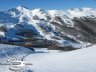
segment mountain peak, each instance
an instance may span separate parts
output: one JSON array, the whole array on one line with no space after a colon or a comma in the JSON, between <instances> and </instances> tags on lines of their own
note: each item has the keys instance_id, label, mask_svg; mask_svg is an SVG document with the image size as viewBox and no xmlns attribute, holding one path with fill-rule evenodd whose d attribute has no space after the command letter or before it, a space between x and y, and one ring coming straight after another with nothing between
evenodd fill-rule
<instances>
[{"instance_id":1,"label":"mountain peak","mask_svg":"<svg viewBox=\"0 0 96 72\"><path fill-rule=\"evenodd\" d=\"M27 7L23 6L17 6L17 8L24 8L29 9Z\"/></svg>"},{"instance_id":2,"label":"mountain peak","mask_svg":"<svg viewBox=\"0 0 96 72\"><path fill-rule=\"evenodd\" d=\"M96 10L94 8L88 7L85 7L81 8L72 8L67 10L73 10L74 12L74 10L78 11L89 10Z\"/></svg>"},{"instance_id":3,"label":"mountain peak","mask_svg":"<svg viewBox=\"0 0 96 72\"><path fill-rule=\"evenodd\" d=\"M81 9L83 9L83 11L95 11L95 9L93 8L85 7Z\"/></svg>"},{"instance_id":4,"label":"mountain peak","mask_svg":"<svg viewBox=\"0 0 96 72\"><path fill-rule=\"evenodd\" d=\"M16 8L16 9L20 10L29 9L27 7L23 6L19 6L17 7Z\"/></svg>"},{"instance_id":5,"label":"mountain peak","mask_svg":"<svg viewBox=\"0 0 96 72\"><path fill-rule=\"evenodd\" d=\"M33 9L33 11L40 12L44 12L44 9L36 8L37 9Z\"/></svg>"}]
</instances>

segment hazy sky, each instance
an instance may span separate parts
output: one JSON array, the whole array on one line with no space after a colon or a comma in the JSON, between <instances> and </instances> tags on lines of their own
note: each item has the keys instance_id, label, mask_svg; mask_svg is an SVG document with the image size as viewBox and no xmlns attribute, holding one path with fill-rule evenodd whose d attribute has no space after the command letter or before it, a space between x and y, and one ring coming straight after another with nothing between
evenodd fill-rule
<instances>
[{"instance_id":1,"label":"hazy sky","mask_svg":"<svg viewBox=\"0 0 96 72\"><path fill-rule=\"evenodd\" d=\"M38 8L45 9L64 9L75 8L79 7L80 8L85 7L89 7L96 8L96 0L0 0L0 10L3 10L11 8L16 7L21 5L26 7L30 9Z\"/></svg>"}]
</instances>

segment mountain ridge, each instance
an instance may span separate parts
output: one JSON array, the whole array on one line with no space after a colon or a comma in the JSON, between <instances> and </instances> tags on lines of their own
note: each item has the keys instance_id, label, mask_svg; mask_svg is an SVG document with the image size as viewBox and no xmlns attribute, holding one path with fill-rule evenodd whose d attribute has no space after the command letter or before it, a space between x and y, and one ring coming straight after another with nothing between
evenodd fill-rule
<instances>
[{"instance_id":1,"label":"mountain ridge","mask_svg":"<svg viewBox=\"0 0 96 72\"><path fill-rule=\"evenodd\" d=\"M47 47L51 45L58 46L64 46L62 47L70 46L76 48L80 48L88 46L91 44L95 44L96 42L96 37L95 39L96 33L96 18L96 9L90 8L78 8L66 10L49 10L39 9L29 10L28 8L21 6L16 7L18 8L14 8L7 10L9 11L0 11L0 40L9 43L11 39L13 42L13 44L15 40L18 41L23 41L27 42L25 43L23 42L24 45L29 43L29 45L34 46L39 46L41 45L37 44L42 42L41 46L44 46ZM16 44L18 45L18 43L15 43ZM28 41L25 41L26 39ZM34 43L33 44L33 45L30 44ZM35 38L37 39L34 39Z\"/></svg>"}]
</instances>

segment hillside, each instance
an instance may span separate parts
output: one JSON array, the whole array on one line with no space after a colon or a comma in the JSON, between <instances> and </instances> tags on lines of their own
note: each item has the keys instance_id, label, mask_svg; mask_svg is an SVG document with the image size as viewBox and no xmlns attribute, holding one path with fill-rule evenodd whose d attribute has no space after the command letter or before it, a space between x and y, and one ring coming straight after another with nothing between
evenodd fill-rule
<instances>
[{"instance_id":1,"label":"hillside","mask_svg":"<svg viewBox=\"0 0 96 72\"><path fill-rule=\"evenodd\" d=\"M9 9L9 10L4 11L0 11L0 42L6 44L16 45L20 46L29 47L46 48L46 47L50 49L58 49L65 50L65 48L71 48L67 50L73 50L90 46L91 45L96 44L96 9L90 8L77 8L66 10L51 10L35 9L31 10L27 8L22 6L17 6L19 7Z\"/></svg>"}]
</instances>

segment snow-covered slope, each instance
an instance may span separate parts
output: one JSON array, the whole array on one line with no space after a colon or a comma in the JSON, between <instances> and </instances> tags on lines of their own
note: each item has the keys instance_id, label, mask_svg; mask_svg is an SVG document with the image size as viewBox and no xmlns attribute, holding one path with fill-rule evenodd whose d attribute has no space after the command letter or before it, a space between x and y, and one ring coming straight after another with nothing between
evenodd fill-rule
<instances>
[{"instance_id":1,"label":"snow-covered slope","mask_svg":"<svg viewBox=\"0 0 96 72\"><path fill-rule=\"evenodd\" d=\"M14 61L23 61L24 57L26 57L27 55L32 54L34 52L31 49L28 49L29 48L21 47L21 46L15 46L15 45L6 45L6 44L0 44L0 72L13 72L9 68L11 68L14 67L14 65L13 66L10 63L14 62ZM25 69L22 72L26 72ZM6 65L7 63L8 65ZM5 65L4 64L5 64ZM20 72L21 72L21 71Z\"/></svg>"},{"instance_id":2,"label":"snow-covered slope","mask_svg":"<svg viewBox=\"0 0 96 72\"><path fill-rule=\"evenodd\" d=\"M69 12L72 18L75 17L80 17L84 16L84 17L88 16L89 17L93 17L91 16L92 14L94 18L95 16L96 18L96 9L84 7L85 8L79 9L81 8L70 9L72 10L67 10L68 14Z\"/></svg>"},{"instance_id":3,"label":"snow-covered slope","mask_svg":"<svg viewBox=\"0 0 96 72\"><path fill-rule=\"evenodd\" d=\"M78 45L78 48L84 47L88 45L90 44L88 43L96 43L96 38L95 40L96 34L96 19L95 21L96 15L96 9L90 8L77 8L66 10L47 10L39 9L29 10L28 8L21 6L16 7L18 8L14 8L7 10L9 11L0 11L0 40L4 40L8 42L8 41L16 39L17 40L25 39L26 37L28 40L30 36L31 40L33 37L37 37L42 39L43 40L47 39L45 40L51 41L51 43L55 43L55 45L64 46L68 45L76 48ZM51 44L48 42L47 42L47 43Z\"/></svg>"},{"instance_id":4,"label":"snow-covered slope","mask_svg":"<svg viewBox=\"0 0 96 72\"><path fill-rule=\"evenodd\" d=\"M9 64L10 61L10 63L14 62L19 61L31 64L33 65L27 65L27 66L23 64L24 65L22 69L18 71L21 72L96 72L96 45L91 46L91 47L80 49L74 51L66 52L57 50L53 50L41 49L43 48L39 49L36 49L36 52L33 52L32 50L22 47L18 46L14 46L10 45L0 44L0 72L13 72L13 71L9 69L12 68L17 68L13 66L15 65L1 65L4 64Z\"/></svg>"},{"instance_id":5,"label":"snow-covered slope","mask_svg":"<svg viewBox=\"0 0 96 72\"><path fill-rule=\"evenodd\" d=\"M28 67L34 72L96 72L96 45L95 45L93 46L92 46L88 48L81 49L69 52L61 52L63 51L59 52L55 51L56 52L52 51L50 52L49 50L49 53L37 54L31 54L25 58L25 61L28 62L32 63L33 65Z\"/></svg>"}]
</instances>

